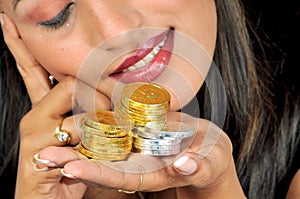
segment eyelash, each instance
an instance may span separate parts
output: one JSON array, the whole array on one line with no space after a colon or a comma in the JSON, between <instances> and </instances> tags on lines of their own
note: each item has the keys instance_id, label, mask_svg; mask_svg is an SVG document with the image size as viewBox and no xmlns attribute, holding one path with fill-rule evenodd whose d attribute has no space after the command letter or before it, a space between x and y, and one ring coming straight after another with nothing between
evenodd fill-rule
<instances>
[{"instance_id":1,"label":"eyelash","mask_svg":"<svg viewBox=\"0 0 300 199\"><path fill-rule=\"evenodd\" d=\"M70 3L66 5L66 7L53 18L49 20L40 22L38 22L38 25L44 26L50 29L56 30L57 29L64 25L68 18L70 14L70 9L74 2L70 2Z\"/></svg>"}]
</instances>

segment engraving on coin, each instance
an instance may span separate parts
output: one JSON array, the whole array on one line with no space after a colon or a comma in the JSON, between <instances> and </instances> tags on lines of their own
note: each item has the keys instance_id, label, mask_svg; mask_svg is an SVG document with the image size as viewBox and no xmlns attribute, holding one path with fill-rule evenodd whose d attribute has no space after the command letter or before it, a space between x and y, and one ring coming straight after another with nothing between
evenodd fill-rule
<instances>
[{"instance_id":1,"label":"engraving on coin","mask_svg":"<svg viewBox=\"0 0 300 199\"><path fill-rule=\"evenodd\" d=\"M129 100L139 103L144 104L163 104L167 103L170 99L170 94L163 88L157 85L148 83L137 83L135 84L131 84L126 87L124 91L125 92L125 96L129 98Z\"/></svg>"}]
</instances>

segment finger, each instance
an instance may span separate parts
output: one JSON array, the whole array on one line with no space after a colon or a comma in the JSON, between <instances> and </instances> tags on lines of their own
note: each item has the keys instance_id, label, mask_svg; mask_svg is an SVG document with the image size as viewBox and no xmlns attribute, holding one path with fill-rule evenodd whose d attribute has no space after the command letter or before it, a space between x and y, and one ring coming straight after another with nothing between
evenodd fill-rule
<instances>
[{"instance_id":1,"label":"finger","mask_svg":"<svg viewBox=\"0 0 300 199\"><path fill-rule=\"evenodd\" d=\"M109 97L108 97L102 93L98 92L96 89L85 83L77 79L74 86L74 91L73 95L74 103L73 108L74 112L78 113L79 112L87 112L97 110L110 110L112 106Z\"/></svg>"},{"instance_id":2,"label":"finger","mask_svg":"<svg viewBox=\"0 0 300 199\"><path fill-rule=\"evenodd\" d=\"M137 188L140 178L140 174L138 173L133 174L124 172L120 170L116 170L103 165L99 161L87 159L85 156L78 152L78 148L55 147L51 146L43 149L39 153L37 161L47 166L55 165L57 167L65 167L62 171L63 175L69 178L74 179L80 179L90 184L94 184L98 186L104 186L116 188L120 187L125 188L131 189ZM110 176L115 176L111 181L107 178ZM123 183L124 180L127 182L125 187ZM141 171L142 172L141 168L137 168Z\"/></svg>"},{"instance_id":3,"label":"finger","mask_svg":"<svg viewBox=\"0 0 300 199\"><path fill-rule=\"evenodd\" d=\"M61 125L61 119L47 119L46 124L47 122L47 128L36 124L32 124L25 126L21 123L21 145L25 150L29 150L28 146L30 146L30 151L34 151L32 152L35 153L39 151L43 148L49 146L62 146L69 145L73 146L78 144L81 139L81 132L79 128L75 122L73 116L71 116L64 119ZM61 129L59 135L57 133L57 128ZM64 136L63 138L59 138L58 136ZM44 121L41 121L41 125Z\"/></svg>"},{"instance_id":4,"label":"finger","mask_svg":"<svg viewBox=\"0 0 300 199\"><path fill-rule=\"evenodd\" d=\"M35 112L35 111L39 112L38 114L41 118L48 117L59 118L67 113L72 110L72 103L73 91L75 79L72 77L67 77L62 80L56 86L51 89L51 92L47 93L47 94L40 103L38 103L33 111Z\"/></svg>"},{"instance_id":5,"label":"finger","mask_svg":"<svg viewBox=\"0 0 300 199\"><path fill-rule=\"evenodd\" d=\"M215 125L209 121L203 120L199 120L202 128L198 132L193 143L190 147L185 153L180 155L173 164L174 170L175 170L182 175L182 182L199 187L209 185L212 181L217 180L227 171L230 165L234 165L232 155L232 145L230 140L226 134L220 129ZM206 136L201 136L204 134ZM198 133L202 131L202 133Z\"/></svg>"},{"instance_id":6,"label":"finger","mask_svg":"<svg viewBox=\"0 0 300 199\"><path fill-rule=\"evenodd\" d=\"M38 196L42 196L48 198L56 198L62 194L66 196L60 198L82 198L82 197L86 190L86 186L78 180L74 179L66 178L62 174L59 168L53 169L47 171L41 170L37 170L33 168L27 167L26 172L29 178L23 178L21 183L27 185L17 189L16 195L18 195L18 192L22 193L22 197L27 196L26 198L30 198Z\"/></svg>"},{"instance_id":7,"label":"finger","mask_svg":"<svg viewBox=\"0 0 300 199\"><path fill-rule=\"evenodd\" d=\"M50 88L50 82L48 78L48 73L44 69L32 55L27 48L19 34L17 28L13 22L6 14L2 14L4 22L2 28L5 42L9 48L15 59L20 73L25 83L28 93L33 104L38 102L49 92Z\"/></svg>"},{"instance_id":8,"label":"finger","mask_svg":"<svg viewBox=\"0 0 300 199\"><path fill-rule=\"evenodd\" d=\"M77 160L88 160L88 158L79 152L78 151L78 147L63 147L51 146L43 149L37 154L35 156L35 160L41 164L45 166L52 167L62 167L69 162Z\"/></svg>"},{"instance_id":9,"label":"finger","mask_svg":"<svg viewBox=\"0 0 300 199\"><path fill-rule=\"evenodd\" d=\"M105 110L111 109L110 102L107 97L102 94L98 92L93 88L83 83L79 83L82 85L80 91L74 91L76 85L79 80L76 79L70 76L68 76L63 79L54 87L52 89L37 106L39 107L35 108L40 112L40 117L46 116L59 117L72 110L75 106L79 106L84 111Z\"/></svg>"},{"instance_id":10,"label":"finger","mask_svg":"<svg viewBox=\"0 0 300 199\"><path fill-rule=\"evenodd\" d=\"M34 145L36 152L45 147L53 145L56 146L61 146L67 143L59 142L54 136L56 128L59 124L59 120L63 117L68 113L73 110L74 86L76 80L72 77L66 77L59 82L43 99L43 100L36 105L30 112L23 117L20 127L21 131L21 138L25 145L33 145L30 143L34 142ZM84 114L78 114L68 117L66 117L61 125L61 130L68 132L71 137L71 144L75 145L79 143L82 132L79 126L82 118ZM102 108L109 107L109 103L105 102L100 105ZM82 95L89 89L93 89L90 87L86 87L85 91L81 93ZM100 101L97 97L96 103L101 104L101 98Z\"/></svg>"},{"instance_id":11,"label":"finger","mask_svg":"<svg viewBox=\"0 0 300 199\"><path fill-rule=\"evenodd\" d=\"M135 162L117 163L112 166L114 167L109 167L101 162L101 161L89 159L79 152L77 147L55 147L51 146L43 149L39 152L37 161L45 166L50 167L53 165L55 167L65 167L62 171L65 176L72 179L79 179L84 182L90 185L97 186L102 186L121 189L133 190L134 186L137 190L137 181L140 180L141 173L144 173L146 184L143 181L143 190L147 189L150 190L162 190L162 185L165 187L170 185L170 178L163 177L165 174L162 169L160 175L155 172L150 174L146 174L144 166L146 166L141 163ZM159 185L154 187L152 181L156 181ZM108 178L111 178L111 175L115 177L109 181ZM141 185L138 190L142 190L142 186ZM179 175L178 174L173 171L174 175ZM176 181L176 177L174 177L174 181Z\"/></svg>"},{"instance_id":12,"label":"finger","mask_svg":"<svg viewBox=\"0 0 300 199\"><path fill-rule=\"evenodd\" d=\"M74 78L69 77L64 79L47 94L40 103L39 103L27 114L23 118L21 122L20 127L22 145L29 146L33 148L38 151L44 147L53 145L57 146L61 146L66 144L66 142L60 142L55 136L55 134L58 127L60 131L66 132L71 138L71 145L79 144L81 131L78 127L76 117L83 117L83 115L70 116L65 118L60 124L60 120L64 115L72 110L72 94L74 82Z\"/></svg>"},{"instance_id":13,"label":"finger","mask_svg":"<svg viewBox=\"0 0 300 199\"><path fill-rule=\"evenodd\" d=\"M103 164L99 161L94 160L80 161L77 160L67 163L62 171L63 175L69 178L75 179L79 179L91 185L98 186L103 186L112 188L116 189L133 190L143 190L142 186L144 182L144 175L142 171L139 173L129 173L111 168ZM143 182L140 183L142 174Z\"/></svg>"}]
</instances>

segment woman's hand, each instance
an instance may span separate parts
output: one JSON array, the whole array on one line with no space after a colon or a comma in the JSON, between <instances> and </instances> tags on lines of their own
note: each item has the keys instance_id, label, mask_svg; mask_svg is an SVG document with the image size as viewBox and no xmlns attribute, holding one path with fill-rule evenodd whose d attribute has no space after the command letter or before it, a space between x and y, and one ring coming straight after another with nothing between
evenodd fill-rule
<instances>
[{"instance_id":1,"label":"woman's hand","mask_svg":"<svg viewBox=\"0 0 300 199\"><path fill-rule=\"evenodd\" d=\"M35 58L30 53L19 34L16 27L9 17L3 14L3 24L2 28L5 40L9 48L16 60L17 66L22 76L32 103L32 110L22 119L20 127L20 146L18 172L15 197L20 198L81 198L87 188L82 182L71 180L64 178L59 169L54 165L49 163L42 167L38 162L32 162L33 156L47 146L63 146L67 142L61 142L54 137L55 130L60 119L67 113L72 110L72 98L74 82L74 78L69 77L60 82L57 86L52 89L48 78L48 74ZM62 129L68 131L71 137L71 145L76 145L80 141L79 136L76 132L73 117L67 117L62 124ZM50 170L46 172L36 172L40 171Z\"/></svg>"},{"instance_id":2,"label":"woman's hand","mask_svg":"<svg viewBox=\"0 0 300 199\"><path fill-rule=\"evenodd\" d=\"M153 171L144 172L149 168L149 164L156 165L162 165L165 163L159 158L155 158L150 156L140 161L132 154L128 161L132 161L132 165L137 167L137 173L124 172L126 168L118 166L113 168L100 161L92 160L86 160L76 149L52 147L48 147L44 149L39 153L41 159L47 160L63 168L62 173L68 178L77 182L78 180L94 186L111 188L115 193L119 190L136 190L148 192L154 192L164 190L171 188L176 188L177 198L192 198L196 197L211 198L224 198L225 195L228 198L243 198L244 194L240 185L235 171L235 167L232 156L232 148L231 143L227 135L216 126L207 120L197 119L199 128L191 146L184 152L177 157L175 162L163 168Z\"/></svg>"},{"instance_id":3,"label":"woman's hand","mask_svg":"<svg viewBox=\"0 0 300 199\"><path fill-rule=\"evenodd\" d=\"M35 104L31 111L25 115L20 124L20 143L19 164L17 180L16 194L16 198L74 198L82 196L86 188L81 182L72 182L62 177L59 169L54 164L48 163L42 167L39 162L37 157L33 162L33 156L46 146L64 146L67 142L60 142L54 135L59 120L63 115L71 110L72 105L71 100L72 98L73 78L67 78L52 89L42 98L42 100ZM68 132L71 138L70 145L77 145L80 139L78 133L72 133L77 131L72 117L66 117L62 125L62 129ZM36 172L38 171L48 171L46 172Z\"/></svg>"}]
</instances>

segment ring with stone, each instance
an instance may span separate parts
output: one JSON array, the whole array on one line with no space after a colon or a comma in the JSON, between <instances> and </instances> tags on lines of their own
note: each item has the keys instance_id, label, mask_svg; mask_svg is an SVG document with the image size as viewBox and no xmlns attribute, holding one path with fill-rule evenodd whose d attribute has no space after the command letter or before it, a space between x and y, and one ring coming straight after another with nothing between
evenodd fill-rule
<instances>
[{"instance_id":1,"label":"ring with stone","mask_svg":"<svg viewBox=\"0 0 300 199\"><path fill-rule=\"evenodd\" d=\"M66 144L69 144L71 141L71 137L69 132L65 130L60 129L62 128L62 124L64 120L63 116L61 119L60 117L60 119L55 130L54 138L55 136L59 142L66 142Z\"/></svg>"}]
</instances>

